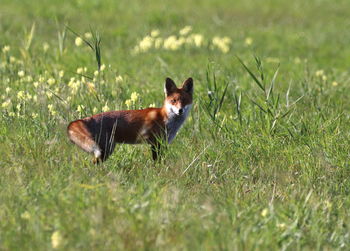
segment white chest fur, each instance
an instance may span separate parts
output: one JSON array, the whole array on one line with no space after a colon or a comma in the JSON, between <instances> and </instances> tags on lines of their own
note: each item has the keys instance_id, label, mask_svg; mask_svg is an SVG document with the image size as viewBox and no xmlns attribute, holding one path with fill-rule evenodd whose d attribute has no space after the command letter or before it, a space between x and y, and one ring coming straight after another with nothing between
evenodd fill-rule
<instances>
[{"instance_id":1,"label":"white chest fur","mask_svg":"<svg viewBox=\"0 0 350 251\"><path fill-rule=\"evenodd\" d=\"M184 110L184 112L180 115L175 114L174 112L170 111L168 115L169 116L168 120L166 124L166 130L168 142L170 144L175 137L178 131L181 127L185 121L188 116L189 112L191 108L191 105L188 105L183 108Z\"/></svg>"}]
</instances>

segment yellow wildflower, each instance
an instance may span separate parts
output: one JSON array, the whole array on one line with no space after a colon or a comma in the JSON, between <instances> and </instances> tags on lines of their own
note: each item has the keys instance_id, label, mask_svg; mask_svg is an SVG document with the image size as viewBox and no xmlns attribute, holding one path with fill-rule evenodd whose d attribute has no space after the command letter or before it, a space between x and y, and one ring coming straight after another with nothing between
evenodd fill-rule
<instances>
[{"instance_id":1,"label":"yellow wildflower","mask_svg":"<svg viewBox=\"0 0 350 251\"><path fill-rule=\"evenodd\" d=\"M28 93L26 93L26 100L31 100L32 99L32 95Z\"/></svg>"},{"instance_id":2,"label":"yellow wildflower","mask_svg":"<svg viewBox=\"0 0 350 251\"><path fill-rule=\"evenodd\" d=\"M338 86L338 82L334 81L332 82L332 86Z\"/></svg>"},{"instance_id":3,"label":"yellow wildflower","mask_svg":"<svg viewBox=\"0 0 350 251\"><path fill-rule=\"evenodd\" d=\"M157 28L156 30L152 30L150 34L151 34L151 37L155 37L159 36L160 32Z\"/></svg>"},{"instance_id":4,"label":"yellow wildflower","mask_svg":"<svg viewBox=\"0 0 350 251\"><path fill-rule=\"evenodd\" d=\"M10 105L11 104L11 100L9 99L5 101L4 101L1 106L3 107L1 108L8 108Z\"/></svg>"},{"instance_id":5,"label":"yellow wildflower","mask_svg":"<svg viewBox=\"0 0 350 251\"><path fill-rule=\"evenodd\" d=\"M283 230L284 229L286 228L286 224L284 223L281 223L277 224L277 227Z\"/></svg>"},{"instance_id":6,"label":"yellow wildflower","mask_svg":"<svg viewBox=\"0 0 350 251\"><path fill-rule=\"evenodd\" d=\"M46 80L45 79L44 77L40 75L38 81L42 83Z\"/></svg>"},{"instance_id":7,"label":"yellow wildflower","mask_svg":"<svg viewBox=\"0 0 350 251\"><path fill-rule=\"evenodd\" d=\"M140 51L140 49L138 45L136 45L132 50L132 54L134 55L139 53Z\"/></svg>"},{"instance_id":8,"label":"yellow wildflower","mask_svg":"<svg viewBox=\"0 0 350 251\"><path fill-rule=\"evenodd\" d=\"M164 49L173 50L177 50L179 47L179 43L178 45L176 36L172 35L173 36L170 36L164 40L164 44L163 45Z\"/></svg>"},{"instance_id":9,"label":"yellow wildflower","mask_svg":"<svg viewBox=\"0 0 350 251\"><path fill-rule=\"evenodd\" d=\"M86 83L88 87L90 93L96 93L95 85L93 83L89 82Z\"/></svg>"},{"instance_id":10,"label":"yellow wildflower","mask_svg":"<svg viewBox=\"0 0 350 251\"><path fill-rule=\"evenodd\" d=\"M10 59L10 63L15 63L16 62L16 58L12 56L10 56L9 61Z\"/></svg>"},{"instance_id":11,"label":"yellow wildflower","mask_svg":"<svg viewBox=\"0 0 350 251\"><path fill-rule=\"evenodd\" d=\"M31 115L33 119L36 119L38 117L38 113L32 113Z\"/></svg>"},{"instance_id":12,"label":"yellow wildflower","mask_svg":"<svg viewBox=\"0 0 350 251\"><path fill-rule=\"evenodd\" d=\"M222 39L223 43L228 44L232 43L231 42L231 38L230 38L226 36L225 35Z\"/></svg>"},{"instance_id":13,"label":"yellow wildflower","mask_svg":"<svg viewBox=\"0 0 350 251\"><path fill-rule=\"evenodd\" d=\"M128 108L131 107L132 103L133 102L129 99L125 101L125 104Z\"/></svg>"},{"instance_id":14,"label":"yellow wildflower","mask_svg":"<svg viewBox=\"0 0 350 251\"><path fill-rule=\"evenodd\" d=\"M59 247L63 239L63 238L60 232L59 231L55 231L52 235L51 238L51 242L52 246L54 249Z\"/></svg>"},{"instance_id":15,"label":"yellow wildflower","mask_svg":"<svg viewBox=\"0 0 350 251\"><path fill-rule=\"evenodd\" d=\"M24 91L19 91L17 94L17 98L20 99L24 99L25 95Z\"/></svg>"},{"instance_id":16,"label":"yellow wildflower","mask_svg":"<svg viewBox=\"0 0 350 251\"><path fill-rule=\"evenodd\" d=\"M178 47L182 46L186 41L187 40L183 37L180 37L177 41Z\"/></svg>"},{"instance_id":17,"label":"yellow wildflower","mask_svg":"<svg viewBox=\"0 0 350 251\"><path fill-rule=\"evenodd\" d=\"M72 77L69 82L68 85L72 90L72 93L75 94L78 90L80 86L81 82L77 80L77 82L74 77Z\"/></svg>"},{"instance_id":18,"label":"yellow wildflower","mask_svg":"<svg viewBox=\"0 0 350 251\"><path fill-rule=\"evenodd\" d=\"M48 43L46 42L43 43L43 49L45 53L49 48L50 47Z\"/></svg>"},{"instance_id":19,"label":"yellow wildflower","mask_svg":"<svg viewBox=\"0 0 350 251\"><path fill-rule=\"evenodd\" d=\"M24 77L25 76L25 72L22 70L18 72L18 76L20 77Z\"/></svg>"},{"instance_id":20,"label":"yellow wildflower","mask_svg":"<svg viewBox=\"0 0 350 251\"><path fill-rule=\"evenodd\" d=\"M64 75L64 71L62 70L60 71L59 72L59 76L61 79Z\"/></svg>"},{"instance_id":21,"label":"yellow wildflower","mask_svg":"<svg viewBox=\"0 0 350 251\"><path fill-rule=\"evenodd\" d=\"M192 38L196 47L201 47L203 43L203 39L204 40L202 35L200 34L193 34Z\"/></svg>"},{"instance_id":22,"label":"yellow wildflower","mask_svg":"<svg viewBox=\"0 0 350 251\"><path fill-rule=\"evenodd\" d=\"M157 49L159 49L161 46L163 42L163 39L161 38L156 38L154 43L154 47Z\"/></svg>"},{"instance_id":23,"label":"yellow wildflower","mask_svg":"<svg viewBox=\"0 0 350 251\"><path fill-rule=\"evenodd\" d=\"M51 85L55 84L56 80L53 78L49 78L47 81L49 85Z\"/></svg>"},{"instance_id":24,"label":"yellow wildflower","mask_svg":"<svg viewBox=\"0 0 350 251\"><path fill-rule=\"evenodd\" d=\"M152 47L154 39L154 38L150 36L148 36L144 37L141 41L140 40L139 47L142 52L144 52L148 50Z\"/></svg>"},{"instance_id":25,"label":"yellow wildflower","mask_svg":"<svg viewBox=\"0 0 350 251\"><path fill-rule=\"evenodd\" d=\"M85 110L85 107L82 105L78 105L77 110L77 112L81 113L81 112Z\"/></svg>"},{"instance_id":26,"label":"yellow wildflower","mask_svg":"<svg viewBox=\"0 0 350 251\"><path fill-rule=\"evenodd\" d=\"M78 36L75 40L75 45L79 47L80 46L83 44L83 40L79 37Z\"/></svg>"},{"instance_id":27,"label":"yellow wildflower","mask_svg":"<svg viewBox=\"0 0 350 251\"><path fill-rule=\"evenodd\" d=\"M247 37L245 40L245 45L248 46L252 45L253 41L254 40L250 37Z\"/></svg>"},{"instance_id":28,"label":"yellow wildflower","mask_svg":"<svg viewBox=\"0 0 350 251\"><path fill-rule=\"evenodd\" d=\"M98 110L95 106L92 111L94 114L97 113Z\"/></svg>"},{"instance_id":29,"label":"yellow wildflower","mask_svg":"<svg viewBox=\"0 0 350 251\"><path fill-rule=\"evenodd\" d=\"M98 76L99 75L99 71L95 70L97 71L94 71L94 76Z\"/></svg>"},{"instance_id":30,"label":"yellow wildflower","mask_svg":"<svg viewBox=\"0 0 350 251\"><path fill-rule=\"evenodd\" d=\"M27 83L28 82L32 82L33 80L32 76L28 75L26 78Z\"/></svg>"},{"instance_id":31,"label":"yellow wildflower","mask_svg":"<svg viewBox=\"0 0 350 251\"><path fill-rule=\"evenodd\" d=\"M22 219L29 220L31 217L30 213L27 211L26 211L22 213L21 216Z\"/></svg>"},{"instance_id":32,"label":"yellow wildflower","mask_svg":"<svg viewBox=\"0 0 350 251\"><path fill-rule=\"evenodd\" d=\"M152 108L156 107L155 104L156 103L153 103L148 106Z\"/></svg>"},{"instance_id":33,"label":"yellow wildflower","mask_svg":"<svg viewBox=\"0 0 350 251\"><path fill-rule=\"evenodd\" d=\"M47 90L46 95L49 99L52 98L53 95L52 92L48 91Z\"/></svg>"},{"instance_id":34,"label":"yellow wildflower","mask_svg":"<svg viewBox=\"0 0 350 251\"><path fill-rule=\"evenodd\" d=\"M120 75L118 75L115 79L116 83L119 83L123 81L123 77Z\"/></svg>"},{"instance_id":35,"label":"yellow wildflower","mask_svg":"<svg viewBox=\"0 0 350 251\"><path fill-rule=\"evenodd\" d=\"M83 73L83 69L84 68L81 67L77 68L77 72L76 70L77 74L82 74Z\"/></svg>"},{"instance_id":36,"label":"yellow wildflower","mask_svg":"<svg viewBox=\"0 0 350 251\"><path fill-rule=\"evenodd\" d=\"M2 49L2 52L5 53L9 52L10 50L10 46L9 45L5 45Z\"/></svg>"},{"instance_id":37,"label":"yellow wildflower","mask_svg":"<svg viewBox=\"0 0 350 251\"><path fill-rule=\"evenodd\" d=\"M315 73L316 76L319 77L324 75L324 71L322 70L317 70Z\"/></svg>"},{"instance_id":38,"label":"yellow wildflower","mask_svg":"<svg viewBox=\"0 0 350 251\"><path fill-rule=\"evenodd\" d=\"M132 102L134 102L135 103L138 99L140 95L136 92L134 92L131 94L131 98L130 98Z\"/></svg>"},{"instance_id":39,"label":"yellow wildflower","mask_svg":"<svg viewBox=\"0 0 350 251\"><path fill-rule=\"evenodd\" d=\"M85 38L87 39L91 39L92 38L92 34L90 32L86 32L84 35Z\"/></svg>"},{"instance_id":40,"label":"yellow wildflower","mask_svg":"<svg viewBox=\"0 0 350 251\"><path fill-rule=\"evenodd\" d=\"M102 64L100 68L100 71L104 71L106 67L105 64Z\"/></svg>"},{"instance_id":41,"label":"yellow wildflower","mask_svg":"<svg viewBox=\"0 0 350 251\"><path fill-rule=\"evenodd\" d=\"M57 112L55 110L53 105L51 104L49 104L48 107L49 113L53 116L57 114Z\"/></svg>"},{"instance_id":42,"label":"yellow wildflower","mask_svg":"<svg viewBox=\"0 0 350 251\"><path fill-rule=\"evenodd\" d=\"M105 112L109 111L109 106L108 108L107 102L103 108L102 106L102 111Z\"/></svg>"},{"instance_id":43,"label":"yellow wildflower","mask_svg":"<svg viewBox=\"0 0 350 251\"><path fill-rule=\"evenodd\" d=\"M266 217L268 214L268 209L266 208L262 210L261 215L262 217Z\"/></svg>"},{"instance_id":44,"label":"yellow wildflower","mask_svg":"<svg viewBox=\"0 0 350 251\"><path fill-rule=\"evenodd\" d=\"M184 36L188 34L188 33L192 31L192 27L190 26L186 26L180 30L179 33L180 35Z\"/></svg>"},{"instance_id":45,"label":"yellow wildflower","mask_svg":"<svg viewBox=\"0 0 350 251\"><path fill-rule=\"evenodd\" d=\"M8 93L12 90L11 89L10 87L6 87L5 92Z\"/></svg>"},{"instance_id":46,"label":"yellow wildflower","mask_svg":"<svg viewBox=\"0 0 350 251\"><path fill-rule=\"evenodd\" d=\"M231 39L227 37L223 37L223 38L216 36L212 38L212 44L215 46L224 53L226 53L228 52L230 48L229 47L230 42L231 44Z\"/></svg>"}]
</instances>

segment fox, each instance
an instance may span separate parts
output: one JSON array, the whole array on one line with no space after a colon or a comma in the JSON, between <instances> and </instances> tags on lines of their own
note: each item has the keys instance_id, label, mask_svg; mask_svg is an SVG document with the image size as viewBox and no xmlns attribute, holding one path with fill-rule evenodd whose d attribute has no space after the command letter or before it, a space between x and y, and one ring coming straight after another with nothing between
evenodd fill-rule
<instances>
[{"instance_id":1,"label":"fox","mask_svg":"<svg viewBox=\"0 0 350 251\"><path fill-rule=\"evenodd\" d=\"M76 145L86 152L93 155L93 163L96 164L106 161L113 151L117 143L124 144L137 144L146 143L151 146L152 157L154 161L160 160L163 142L170 144L174 139L177 133L184 123L191 109L193 100L193 79L190 77L183 82L182 86L179 89L171 78L166 78L164 87L165 99L162 107L158 108L149 108L137 110L128 110L110 111L97 114L70 122L67 128L68 139Z\"/></svg>"}]
</instances>

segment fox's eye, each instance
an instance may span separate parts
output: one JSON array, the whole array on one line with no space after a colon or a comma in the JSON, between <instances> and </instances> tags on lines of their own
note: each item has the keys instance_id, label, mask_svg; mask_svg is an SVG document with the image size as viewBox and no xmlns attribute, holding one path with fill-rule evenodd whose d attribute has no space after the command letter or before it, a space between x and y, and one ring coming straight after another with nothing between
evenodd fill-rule
<instances>
[{"instance_id":1,"label":"fox's eye","mask_svg":"<svg viewBox=\"0 0 350 251\"><path fill-rule=\"evenodd\" d=\"M176 103L176 100L174 99L170 101L174 104Z\"/></svg>"}]
</instances>

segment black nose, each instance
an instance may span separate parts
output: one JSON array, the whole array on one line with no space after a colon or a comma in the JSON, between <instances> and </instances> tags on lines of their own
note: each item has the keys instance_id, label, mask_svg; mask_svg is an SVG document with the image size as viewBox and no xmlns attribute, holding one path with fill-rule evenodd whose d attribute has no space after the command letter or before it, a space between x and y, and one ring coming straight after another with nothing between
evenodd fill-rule
<instances>
[{"instance_id":1,"label":"black nose","mask_svg":"<svg viewBox=\"0 0 350 251\"><path fill-rule=\"evenodd\" d=\"M179 109L179 114L182 114L183 113L183 109L181 109L183 108Z\"/></svg>"}]
</instances>

